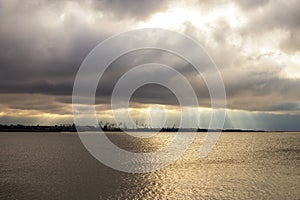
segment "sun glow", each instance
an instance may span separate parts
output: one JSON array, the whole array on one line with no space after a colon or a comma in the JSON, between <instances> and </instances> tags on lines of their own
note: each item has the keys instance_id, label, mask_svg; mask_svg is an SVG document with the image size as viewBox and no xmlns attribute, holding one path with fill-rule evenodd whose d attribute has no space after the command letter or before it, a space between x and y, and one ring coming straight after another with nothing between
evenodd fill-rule
<instances>
[{"instance_id":1,"label":"sun glow","mask_svg":"<svg viewBox=\"0 0 300 200\"><path fill-rule=\"evenodd\" d=\"M208 13L206 12L201 12L201 9L197 8L193 8L181 6L171 8L166 11L162 13L158 13L154 15L150 19L139 24L137 28L163 28L179 30L182 29L185 23L190 23L197 28L203 30L207 30L214 27L220 21L226 22L233 28L240 26L246 23L247 19L241 14L236 6L230 4L221 8L215 9Z\"/></svg>"}]
</instances>

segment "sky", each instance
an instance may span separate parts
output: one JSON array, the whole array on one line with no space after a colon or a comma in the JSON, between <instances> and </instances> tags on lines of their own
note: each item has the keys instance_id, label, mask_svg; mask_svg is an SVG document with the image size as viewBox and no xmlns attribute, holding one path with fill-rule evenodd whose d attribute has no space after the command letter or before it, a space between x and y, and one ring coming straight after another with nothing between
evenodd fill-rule
<instances>
[{"instance_id":1,"label":"sky","mask_svg":"<svg viewBox=\"0 0 300 200\"><path fill-rule=\"evenodd\" d=\"M15 0L0 0L0 124L64 124L73 122L72 109L72 90L77 71L84 59L94 47L109 37L122 32L140 28L161 28L176 31L194 39L205 49L217 66L224 81L227 99L227 114L225 128L232 128L300 131L300 0L280 0L175 0L171 1L161 0L80 0L76 1L60 0L33 0L29 1ZM141 50L122 56L113 62L103 78L102 87L97 90L96 98L98 118L102 121L112 121L112 114L109 102L112 90L117 80L130 68L145 63L153 61L171 66L187 77L197 93L200 107L192 109L194 114L200 114L199 127L207 127L210 117L210 97L203 81L188 62L168 52L149 50ZM157 85L146 85L135 92L131 100L130 113L133 119L152 126L162 127L161 120L167 113L169 126L178 121L178 102L170 90ZM119 108L118 112L125 112L123 108Z\"/></svg>"}]
</instances>

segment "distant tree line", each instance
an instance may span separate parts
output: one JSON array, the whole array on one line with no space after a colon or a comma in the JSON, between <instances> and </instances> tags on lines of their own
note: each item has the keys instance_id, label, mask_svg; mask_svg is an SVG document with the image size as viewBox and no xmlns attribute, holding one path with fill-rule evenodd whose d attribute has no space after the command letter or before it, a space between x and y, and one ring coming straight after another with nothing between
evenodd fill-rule
<instances>
[{"instance_id":1,"label":"distant tree line","mask_svg":"<svg viewBox=\"0 0 300 200\"><path fill-rule=\"evenodd\" d=\"M144 124L138 125L134 128L128 128L125 123L117 123L119 124L114 123L104 122L100 121L98 126L75 126L75 124L56 125L52 126L28 125L23 125L19 124L17 125L0 125L0 132L65 132L88 131L100 131L100 130L108 132L109 131L116 132L127 131L152 132L150 131L161 132L179 132L177 131L186 132L214 132L218 131L227 132L266 132L262 130L253 130L231 129L219 129L187 128L178 128L173 125L173 127L153 128Z\"/></svg>"}]
</instances>

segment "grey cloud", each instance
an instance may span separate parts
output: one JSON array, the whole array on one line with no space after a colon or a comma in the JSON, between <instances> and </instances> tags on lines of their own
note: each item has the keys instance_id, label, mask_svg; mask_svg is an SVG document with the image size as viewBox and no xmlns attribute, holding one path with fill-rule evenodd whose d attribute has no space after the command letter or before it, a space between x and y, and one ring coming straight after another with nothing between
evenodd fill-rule
<instances>
[{"instance_id":1,"label":"grey cloud","mask_svg":"<svg viewBox=\"0 0 300 200\"><path fill-rule=\"evenodd\" d=\"M238 66L242 64L244 60L240 53L241 53L242 48L241 46L233 45L228 42L228 38L233 31L230 27L229 24L222 19L216 21L216 27L212 31L211 37L207 36L205 31L196 28L193 24L189 23L184 23L184 33L189 36L194 38L195 40L199 42L208 53L211 57L219 69L234 67Z\"/></svg>"},{"instance_id":2,"label":"grey cloud","mask_svg":"<svg viewBox=\"0 0 300 200\"><path fill-rule=\"evenodd\" d=\"M81 63L90 50L101 41L109 36L110 33L97 27L88 25L76 16L71 16L60 24L56 22L59 18L60 12L64 5L63 2L58 1L49 3L48 1L21 1L11 1L2 5L0 15L0 22L1 26L0 33L0 62L1 72L0 76L1 92L13 92L22 93L31 92L55 94L70 93L72 88L72 82ZM56 20L53 25L51 20ZM52 4L55 8L51 9Z\"/></svg>"},{"instance_id":3,"label":"grey cloud","mask_svg":"<svg viewBox=\"0 0 300 200\"><path fill-rule=\"evenodd\" d=\"M253 10L250 12L246 13L250 19L250 25L247 30L252 31L250 30L257 31L261 30L263 31L267 30L271 31L273 29L279 28L284 28L288 30L294 29L299 27L300 23L298 19L300 16L299 11L299 7L300 3L296 0L292 0L288 2L280 0L276 0L272 1L268 1L269 3L264 6L261 10ZM265 1L245 1L251 4L257 2L262 3ZM239 1L242 2L244 1Z\"/></svg>"},{"instance_id":4,"label":"grey cloud","mask_svg":"<svg viewBox=\"0 0 300 200\"><path fill-rule=\"evenodd\" d=\"M34 111L38 113L45 113L58 114L67 115L72 113L71 106L70 104L65 104L58 101L56 101L55 97L50 95L27 94L26 94L0 94L0 95L2 110L9 109L14 110L16 111L11 111L16 113L17 115L20 110L21 112L25 110L30 111Z\"/></svg>"},{"instance_id":5,"label":"grey cloud","mask_svg":"<svg viewBox=\"0 0 300 200\"><path fill-rule=\"evenodd\" d=\"M299 88L300 84L300 79L291 79L279 78L277 74L273 74L269 72L246 72L240 71L239 73L237 68L233 76L231 70L230 70L223 74L226 90L228 105L229 108L246 110L267 111L291 111L291 110L299 112L300 111L299 107L291 106L293 105L297 105L300 100Z\"/></svg>"},{"instance_id":6,"label":"grey cloud","mask_svg":"<svg viewBox=\"0 0 300 200\"><path fill-rule=\"evenodd\" d=\"M291 102L293 103L288 103L272 106L266 107L271 111L275 111L273 110L282 111L300 111L300 104L299 102L295 103L297 102Z\"/></svg>"},{"instance_id":7,"label":"grey cloud","mask_svg":"<svg viewBox=\"0 0 300 200\"><path fill-rule=\"evenodd\" d=\"M269 3L263 7L261 11L255 10L253 12L249 12L248 17L251 19L248 25L241 29L241 35L249 35L254 36L260 34L260 33L271 32L275 30L282 30L288 32L290 37L283 41L282 40L282 46L284 50L289 50L290 52L294 52L299 51L299 45L297 46L299 40L300 20L299 22L300 16L300 2L296 0L292 0L288 2L279 0L269 1Z\"/></svg>"},{"instance_id":8,"label":"grey cloud","mask_svg":"<svg viewBox=\"0 0 300 200\"><path fill-rule=\"evenodd\" d=\"M272 73L270 72L252 71L236 68L226 70L222 70L222 74L226 88L228 108L235 109L266 111L283 111L286 107L286 112L292 109L286 105L291 105L300 99L298 91L300 83L298 79L286 79L278 78L278 72ZM173 55L166 52L151 50L141 50L125 55L116 60L108 69L100 81L99 90L98 88L96 103L99 104L110 105L110 97L115 84L122 75L131 68L140 64L156 62L172 66L189 79L198 96L200 105L210 107L210 97L204 81L194 69L185 61ZM65 80L54 80L51 82L43 81L26 83L22 81L10 86L8 85L2 88L2 92L11 93L37 93L49 95L59 95L63 98L56 98L56 101L67 104L71 102L71 97L73 80L72 78L74 74L70 73ZM170 105L178 105L177 100L170 91L156 85L148 85L135 93L131 100L137 103L144 104L158 103ZM210 74L204 74L205 77ZM283 98L275 98L277 97L285 97ZM272 98L272 102L268 101Z\"/></svg>"},{"instance_id":9,"label":"grey cloud","mask_svg":"<svg viewBox=\"0 0 300 200\"><path fill-rule=\"evenodd\" d=\"M264 111L299 111L299 108L290 106L296 104L300 99L299 89L300 83L300 79L288 79L279 77L280 70L275 69L271 70L257 70L249 68L237 67L229 68L221 69L221 73L223 78L227 95L228 108L233 109ZM157 54L157 52L147 50L133 53L133 54L125 56L117 60L105 76L103 84L103 88L98 91L98 97L105 95L108 101L115 83L120 77L125 72L130 68L134 57L139 57L139 62L133 62L136 64L141 64L153 61L172 66L187 77L198 96L200 105L210 107L210 97L203 78L195 71L191 65L180 59L172 65L168 60L173 60L177 57L163 53ZM167 90L157 86L149 85L135 94L132 100L138 103L159 103L171 105L177 105L177 99ZM204 73L204 77L211 74ZM148 76L152 76L150 72Z\"/></svg>"},{"instance_id":10,"label":"grey cloud","mask_svg":"<svg viewBox=\"0 0 300 200\"><path fill-rule=\"evenodd\" d=\"M298 51L299 53L300 49L300 28L296 30L290 32L287 38L282 41L281 42L280 47L286 52L290 54L293 54Z\"/></svg>"},{"instance_id":11,"label":"grey cloud","mask_svg":"<svg viewBox=\"0 0 300 200\"><path fill-rule=\"evenodd\" d=\"M1 9L13 10L13 7L20 12L16 16L9 12L5 12L0 19L2 28L0 31L0 43L1 47L0 54L0 65L3 70L0 76L1 92L10 93L34 93L64 95L71 95L72 89L73 81L80 64L91 49L101 41L109 36L110 32L97 27L89 26L76 16L67 17L63 23L54 26L48 23L47 14L55 15L57 21L63 9L65 1L57 1L49 3L48 1L38 1L26 2L18 4L18 0L4 6ZM43 12L34 10L38 7L46 13L43 16ZM115 70L114 74L118 74L119 70ZM112 88L108 84L106 88ZM52 13L51 5L54 9ZM14 25L10 21L15 21ZM109 26L114 26L113 22ZM100 21L99 25L104 24ZM56 8L59 8L57 12Z\"/></svg>"},{"instance_id":12,"label":"grey cloud","mask_svg":"<svg viewBox=\"0 0 300 200\"><path fill-rule=\"evenodd\" d=\"M269 1L270 3L270 0L237 0L236 3L242 7L242 8L247 10L250 9L256 9L256 8L265 6Z\"/></svg>"},{"instance_id":13,"label":"grey cloud","mask_svg":"<svg viewBox=\"0 0 300 200\"><path fill-rule=\"evenodd\" d=\"M74 78L81 63L90 50L101 41L114 33L125 30L132 21L144 20L154 13L168 8L170 2L164 1L117 0L97 1L86 0L82 1L52 1L44 0L24 1L13 0L0 2L0 66L1 70L0 81L1 105L9 109L22 110L33 110L47 113L70 114L71 97ZM240 57L241 47L228 44L226 36L236 30L231 29L224 21L220 20L213 31L212 38L218 47L212 47L203 33L188 23L185 24L186 32L189 36L195 34L200 42L209 52L220 68L224 79L228 99L228 108L254 111L299 112L299 79L285 79L279 77L280 71L267 71L275 63L263 63L258 67L266 70L262 72L250 71L252 62ZM288 3L281 1L245 1L239 1L240 6L247 11L247 15L251 18L250 24L238 33L244 41L249 37L255 37L261 32L270 32L276 29L282 29L289 32L289 37L281 43L281 48L290 53L299 52L300 6L299 1L292 0ZM209 95L203 79L199 78L196 71L185 61L166 52L145 50L132 53L120 58L113 63L101 80L101 84L97 94L96 102L100 109L109 109L110 96L115 83L127 70L134 66L150 62L156 62L172 66L187 77L198 94L200 105L210 107ZM156 85L148 85L137 91L132 98L134 106L152 103L158 103L172 105L178 105L177 101L170 91ZM95 18L95 24L89 24L80 17L73 13L65 16L63 22L57 23L66 6L70 2L81 6L92 14L99 13L105 14L103 18ZM203 1L198 5L217 6L219 1ZM253 60L260 60L269 55L259 55ZM263 10L261 14L256 11L259 6ZM228 3L228 1L221 1L221 3ZM44 94L40 96L33 96L37 94ZM23 94L30 94L29 97Z\"/></svg>"},{"instance_id":14,"label":"grey cloud","mask_svg":"<svg viewBox=\"0 0 300 200\"><path fill-rule=\"evenodd\" d=\"M150 0L152 1L146 0L98 0L100 1L95 0L93 1L92 1L94 6L102 11L118 18L131 17L129 18L141 19L143 20L155 13L167 9L169 1L165 0Z\"/></svg>"}]
</instances>

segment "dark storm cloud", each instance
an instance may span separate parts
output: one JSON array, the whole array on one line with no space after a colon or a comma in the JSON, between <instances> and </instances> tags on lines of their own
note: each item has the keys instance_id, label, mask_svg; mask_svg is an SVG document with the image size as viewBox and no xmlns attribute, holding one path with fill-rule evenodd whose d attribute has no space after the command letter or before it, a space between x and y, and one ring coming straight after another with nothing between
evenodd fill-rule
<instances>
[{"instance_id":1,"label":"dark storm cloud","mask_svg":"<svg viewBox=\"0 0 300 200\"><path fill-rule=\"evenodd\" d=\"M124 0L107 0L103 1L89 0L72 1L62 0L35 0L29 1L12 0L8 1L0 1L0 91L1 111L10 110L17 112L27 110L42 113L71 114L72 90L74 79L81 63L86 56L97 44L113 34L130 29L134 23L145 20L157 12L164 11L171 5L170 1ZM270 33L274 30L282 30L288 32L288 37L281 41L281 49L292 54L299 51L300 43L299 35L300 31L300 5L299 1L293 0L288 2L280 1L257 0L251 1L244 0L235 2L244 10L250 21L245 27L235 30L228 23L221 19L217 21L211 35L206 37L204 30L199 30L190 23L184 24L188 35L198 34L197 39L212 56L220 68L224 79L228 99L228 108L252 111L299 112L299 92L300 80L280 77L281 70L257 71L251 69L252 65L246 64L250 59L241 58L241 46L228 45L228 37L234 30L242 39L242 44L249 37L256 37L263 33ZM129 69L140 64L155 62L172 66L189 79L198 96L201 107L210 106L210 97L204 81L187 62L169 53L145 50L126 55L116 60L101 79L96 101L98 108L105 110L109 109L110 98L112 90L117 80ZM156 85L148 85L137 91L132 98L135 108L145 104L157 103L171 105L178 105L177 100L170 91ZM230 2L225 0L219 1L199 1L200 7L211 8ZM268 54L260 55L252 57L251 64L270 55ZM0 122L18 119L12 116L0 117ZM272 64L262 63L258 68L272 68ZM216 47L209 45L211 40L215 41Z\"/></svg>"},{"instance_id":2,"label":"dark storm cloud","mask_svg":"<svg viewBox=\"0 0 300 200\"><path fill-rule=\"evenodd\" d=\"M0 22L1 26L0 33L0 61L1 71L0 78L1 92L24 93L69 94L72 88L72 83L80 64L91 49L110 34L105 31L101 31L96 27L88 25L76 16L72 15L67 18L62 22L58 22L60 14L58 10L62 10L64 6L63 1L28 1L24 2L12 1L9 3L2 3L0 15ZM55 15L54 19L50 16L46 15Z\"/></svg>"},{"instance_id":3,"label":"dark storm cloud","mask_svg":"<svg viewBox=\"0 0 300 200\"><path fill-rule=\"evenodd\" d=\"M108 26L119 26L112 21L109 25L105 23L106 18L98 20L96 24L92 25L87 24L82 17L72 13L68 15L65 12L65 8L70 4L74 6L78 9L88 9L91 15L100 12L112 12L118 17L127 17L142 18L146 17L156 10L164 7L165 2L161 1L75 1L71 2L67 1L49 1L45 0L23 1L14 0L9 2L1 2L0 22L1 26L0 33L0 65L2 69L0 76L0 92L13 93L37 93L48 94L71 95L73 82L77 71L81 63L92 48L112 34L116 30L105 28ZM61 18L63 14L63 21L59 22ZM116 21L122 21L122 19L116 19Z\"/></svg>"},{"instance_id":4,"label":"dark storm cloud","mask_svg":"<svg viewBox=\"0 0 300 200\"><path fill-rule=\"evenodd\" d=\"M267 71L251 69L237 68L226 68L221 71L225 86L228 104L228 108L235 109L262 111L285 111L300 111L299 107L295 106L300 99L299 87L300 83L300 79L291 79L278 77L279 70ZM201 106L210 106L210 96L204 78L212 75L208 73L202 73L203 77L186 61L174 55L167 52L158 52L154 50L142 50L125 55L116 60L110 67L104 76L100 81L100 88L98 91L98 97L106 97L101 103L109 103L110 98L113 89L116 83L124 73L133 67L141 64L155 62L168 65L173 67L188 78L198 97ZM156 85L149 85L136 92L132 99L136 102L141 104L154 103L158 103L170 105L178 105L177 99L172 95L171 91ZM160 76L164 77L164 75L149 69L148 76ZM181 84L177 82L176 84Z\"/></svg>"}]
</instances>

